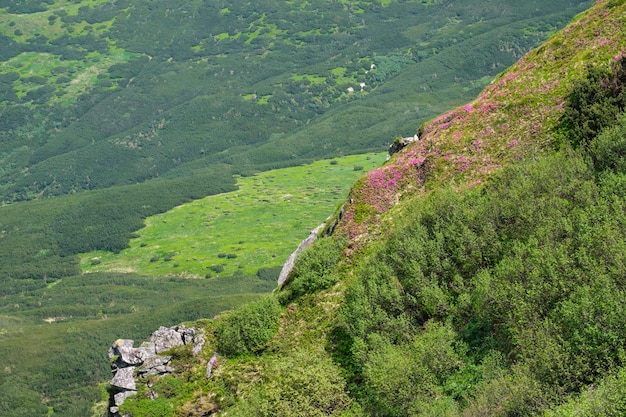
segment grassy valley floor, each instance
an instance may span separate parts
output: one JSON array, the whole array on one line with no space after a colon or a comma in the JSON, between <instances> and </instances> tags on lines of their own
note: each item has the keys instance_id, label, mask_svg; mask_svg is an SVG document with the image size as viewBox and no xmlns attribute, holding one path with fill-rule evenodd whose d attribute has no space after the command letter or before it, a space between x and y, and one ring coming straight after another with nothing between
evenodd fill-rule
<instances>
[{"instance_id":1,"label":"grassy valley floor","mask_svg":"<svg viewBox=\"0 0 626 417\"><path fill-rule=\"evenodd\" d=\"M249 177L238 177L238 191L211 196L182 205L165 213L153 216L146 220L146 225L130 243L130 247L118 254L102 251L89 252L81 257L81 267L84 272L132 272L153 276L206 277L239 274L255 274L258 269L281 265L302 239L314 228L326 219L345 198L352 183L366 171L381 165L385 158L385 153L348 156L331 160L323 160L306 165L265 172Z\"/></svg>"}]
</instances>

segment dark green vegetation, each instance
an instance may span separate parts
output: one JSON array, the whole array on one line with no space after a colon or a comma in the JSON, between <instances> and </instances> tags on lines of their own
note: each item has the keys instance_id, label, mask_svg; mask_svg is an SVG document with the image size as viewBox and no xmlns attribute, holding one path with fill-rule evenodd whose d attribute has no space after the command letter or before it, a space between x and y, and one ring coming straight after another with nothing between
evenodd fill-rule
<instances>
[{"instance_id":1,"label":"dark green vegetation","mask_svg":"<svg viewBox=\"0 0 626 417\"><path fill-rule=\"evenodd\" d=\"M142 338L159 325L208 316L268 291L272 283L253 275L232 278L233 289L220 286L232 280L176 281L180 287L170 287L168 279L154 280L136 275L93 275L78 277L77 253L94 250L121 251L147 216L168 210L184 202L233 189L232 173L247 175L271 168L300 164L316 158L383 149L396 135L412 135L421 122L476 95L498 73L563 25L592 1L525 2L480 0L459 2L433 1L244 2L87 0L0 1L0 201L9 205L0 207L0 348L8 365L0 373L2 415L41 415L45 407L49 414L87 416L87 404L97 393L93 384L108 377L105 346L118 337ZM320 284L301 292L327 286L334 280L322 273ZM333 395L323 396L347 407L345 394ZM334 367L320 381L338 381ZM99 281L120 280L120 285L101 285ZM172 301L170 292L189 295ZM154 286L139 292L145 281ZM60 320L39 325L44 318ZM280 373L285 369L272 365L273 372ZM301 400L294 392L292 405Z\"/></svg>"},{"instance_id":2,"label":"dark green vegetation","mask_svg":"<svg viewBox=\"0 0 626 417\"><path fill-rule=\"evenodd\" d=\"M225 316L219 324L216 330L216 334L217 344L219 351L232 356L248 353L257 353L263 351L266 347L278 328L278 319L281 311L280 306L274 297L265 297L256 302L248 304Z\"/></svg>"},{"instance_id":3,"label":"dark green vegetation","mask_svg":"<svg viewBox=\"0 0 626 417\"><path fill-rule=\"evenodd\" d=\"M206 195L234 190L234 179L225 171L206 170L205 173L186 178L163 180L154 180L144 184L124 186L61 197L51 200L40 200L2 207L0 251L0 273L2 277L0 288L1 294L16 294L28 286L43 287L49 282L58 278L79 273L77 253L100 249L118 252L127 246L133 232L143 226L144 217L165 211L177 205Z\"/></svg>"},{"instance_id":4,"label":"dark green vegetation","mask_svg":"<svg viewBox=\"0 0 626 417\"><path fill-rule=\"evenodd\" d=\"M198 408L189 415L303 416L620 416L626 414L626 309L626 165L626 117L623 106L624 31L625 1L599 2L560 33L501 76L474 101L424 125L422 140L407 147L382 167L365 175L354 187L334 236L321 239L302 255L288 283L275 298L284 305L280 316L262 323L254 330L233 326L252 337L263 333L263 349L223 353L215 373L191 396L169 395L174 411L164 415L185 415L193 403ZM219 350L231 317L244 317L246 308L208 324L208 328L220 328L208 351ZM134 417L151 415L136 404L142 399L123 405ZM190 369L169 380L194 380L200 373ZM489 161L502 164L485 169Z\"/></svg>"},{"instance_id":5,"label":"dark green vegetation","mask_svg":"<svg viewBox=\"0 0 626 417\"><path fill-rule=\"evenodd\" d=\"M314 293L321 290L330 288L337 282L338 278L334 271L341 259L342 251L347 242L342 239L323 239L318 241L314 248L308 248L301 253L295 266L290 275L289 284L280 292L280 298L282 303L287 303L306 294Z\"/></svg>"},{"instance_id":6,"label":"dark green vegetation","mask_svg":"<svg viewBox=\"0 0 626 417\"><path fill-rule=\"evenodd\" d=\"M587 69L587 75L585 79L575 85L567 103L560 127L563 133L574 146L589 146L591 141L600 133L602 129L614 124L619 114L626 110L626 60L616 58L608 71L603 68L591 65Z\"/></svg>"},{"instance_id":7,"label":"dark green vegetation","mask_svg":"<svg viewBox=\"0 0 626 417\"><path fill-rule=\"evenodd\" d=\"M493 1L451 2L393 1L252 3L236 1L225 4L195 0L181 2L159 1L58 1L0 2L0 30L3 42L0 84L4 95L0 110L0 155L2 159L0 201L11 202L139 182L156 177L189 175L200 167L225 162L241 172L299 163L311 159L383 148L396 134L412 134L421 121L474 96L490 79L571 18L591 2L563 0L548 4Z\"/></svg>"},{"instance_id":8,"label":"dark green vegetation","mask_svg":"<svg viewBox=\"0 0 626 417\"><path fill-rule=\"evenodd\" d=\"M493 177L485 186L460 194L450 190L438 191L408 209L411 213L399 230L358 269L357 277L346 293L346 302L340 314L342 342L347 345L338 359L352 370L364 406L378 415L413 415L448 410L450 416L462 410L465 415L528 415L536 413L601 380L626 365L624 355L626 323L623 319L626 293L623 278L626 254L625 196L623 190L626 172L594 172L579 154L566 152L510 168ZM623 125L619 135L626 135Z\"/></svg>"}]
</instances>

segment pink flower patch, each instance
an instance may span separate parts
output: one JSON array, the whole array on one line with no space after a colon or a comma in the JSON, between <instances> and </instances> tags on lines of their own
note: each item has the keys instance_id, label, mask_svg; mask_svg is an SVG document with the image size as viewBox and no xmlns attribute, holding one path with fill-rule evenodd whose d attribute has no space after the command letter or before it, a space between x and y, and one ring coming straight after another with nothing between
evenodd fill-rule
<instances>
[{"instance_id":1,"label":"pink flower patch","mask_svg":"<svg viewBox=\"0 0 626 417\"><path fill-rule=\"evenodd\" d=\"M416 157L412 158L408 161L409 165L414 166L420 166L424 163L425 159L426 158L420 157L422 158L414 158Z\"/></svg>"},{"instance_id":2,"label":"pink flower patch","mask_svg":"<svg viewBox=\"0 0 626 417\"><path fill-rule=\"evenodd\" d=\"M462 172L467 171L470 167L470 162L467 157L463 156L459 156L456 161L457 163L457 169Z\"/></svg>"}]
</instances>

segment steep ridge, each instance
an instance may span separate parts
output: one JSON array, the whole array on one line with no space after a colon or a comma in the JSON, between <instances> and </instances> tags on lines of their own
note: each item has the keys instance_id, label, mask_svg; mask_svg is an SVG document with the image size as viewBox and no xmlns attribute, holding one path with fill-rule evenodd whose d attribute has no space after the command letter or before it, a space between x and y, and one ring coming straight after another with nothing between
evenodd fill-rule
<instances>
[{"instance_id":1,"label":"steep ridge","mask_svg":"<svg viewBox=\"0 0 626 417\"><path fill-rule=\"evenodd\" d=\"M401 195L410 196L448 184L459 186L474 186L481 183L490 174L499 168L521 158L551 149L560 140L555 129L563 112L565 98L574 81L582 77L588 64L606 65L620 56L625 44L623 37L624 22L617 2L598 2L592 9L581 15L542 46L531 52L494 80L474 101L446 113L423 125L418 133L420 140L379 170L369 174L358 183L350 197L355 201L342 228L349 231L352 240L359 240L355 229L368 227L369 220L355 222L349 220L354 216L360 217L357 211L360 202L373 211L372 220L392 208ZM378 204L368 204L374 199Z\"/></svg>"},{"instance_id":2,"label":"steep ridge","mask_svg":"<svg viewBox=\"0 0 626 417\"><path fill-rule=\"evenodd\" d=\"M626 3L622 0L602 0L502 74L473 101L421 126L418 140L406 146L381 167L357 181L344 207L337 214L332 236L321 239L300 254L287 283L274 296L195 325L206 330L206 345L199 357L178 350L171 363L179 371L166 377L150 379L119 408L122 415L349 416L623 415L626 410L625 302L626 238L623 156L626 119L616 117L599 126L589 143L571 143L573 118L587 115L571 110L586 100L581 86L619 93L613 98L623 112L621 75L624 67ZM590 106L603 100L591 94Z\"/></svg>"}]
</instances>

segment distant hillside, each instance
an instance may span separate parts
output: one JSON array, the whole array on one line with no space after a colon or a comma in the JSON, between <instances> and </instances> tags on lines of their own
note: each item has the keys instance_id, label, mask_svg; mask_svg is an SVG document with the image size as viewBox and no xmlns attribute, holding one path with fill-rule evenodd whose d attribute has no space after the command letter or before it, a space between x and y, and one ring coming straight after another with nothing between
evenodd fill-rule
<instances>
[{"instance_id":1,"label":"distant hillside","mask_svg":"<svg viewBox=\"0 0 626 417\"><path fill-rule=\"evenodd\" d=\"M13 206L1 208L0 291L15 295L25 288L41 288L49 281L78 273L76 254L96 250L121 252L146 217L169 210L183 202L234 189L234 173L247 175L271 168L301 164L310 160L384 149L397 135L412 135L422 121L470 99L499 72L566 22L591 2L528 3L485 1L453 3L447 1L258 3L230 2L228 7L199 1L173 2L164 1L18 2L0 0L0 34L3 44L0 68L0 200ZM21 205L24 200L39 200L50 196L63 197Z\"/></svg>"},{"instance_id":2,"label":"distant hillside","mask_svg":"<svg viewBox=\"0 0 626 417\"><path fill-rule=\"evenodd\" d=\"M200 358L178 353L179 373L140 384L136 395L127 399L119 412L133 416L166 415L289 416L574 416L587 415L620 416L626 414L625 304L626 212L626 139L626 2L601 1L501 75L473 101L433 119L419 129L420 140L407 146L382 167L360 178L339 214L335 231L302 254L287 283L273 296L200 324L210 337ZM210 378L205 376L205 366L214 351L219 354Z\"/></svg>"},{"instance_id":3,"label":"distant hillside","mask_svg":"<svg viewBox=\"0 0 626 417\"><path fill-rule=\"evenodd\" d=\"M82 2L60 0L16 2L5 0L0 1L0 92L0 201L11 202L140 182L163 176L188 176L197 168L226 162L241 172L300 163L304 160L382 149L394 135L412 132L424 120L472 97L493 77L587 6L591 1L526 2L479 0L469 2L431 1L246 2L158 1L97 0Z\"/></svg>"}]
</instances>

